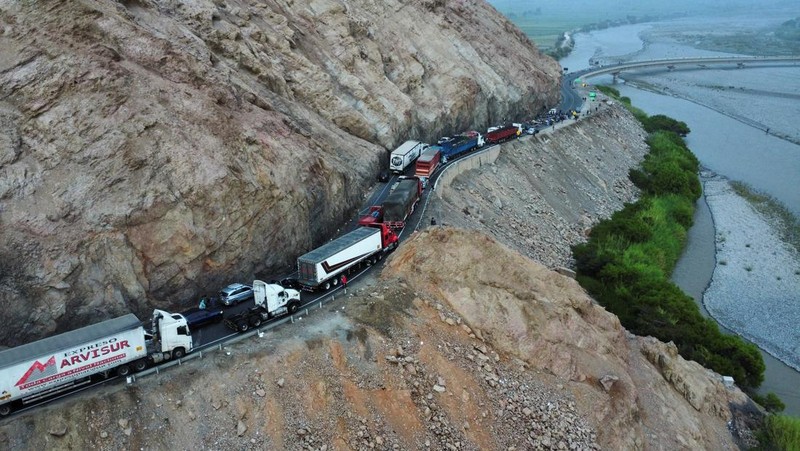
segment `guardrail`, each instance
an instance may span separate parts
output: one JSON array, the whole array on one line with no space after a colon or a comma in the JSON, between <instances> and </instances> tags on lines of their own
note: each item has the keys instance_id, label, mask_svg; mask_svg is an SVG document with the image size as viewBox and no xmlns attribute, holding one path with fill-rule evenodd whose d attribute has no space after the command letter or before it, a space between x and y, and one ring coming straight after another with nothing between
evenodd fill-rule
<instances>
[{"instance_id":1,"label":"guardrail","mask_svg":"<svg viewBox=\"0 0 800 451\"><path fill-rule=\"evenodd\" d=\"M315 310L320 310L326 305L336 300L336 293L331 293L330 295L319 298L310 303L305 305L302 309L302 313L297 313L273 320L264 326L252 329L247 332L236 334L219 339L217 343L211 343L203 346L202 348L187 354L182 358L169 361L155 366L149 369L127 376L127 384L131 384L141 378L155 374L160 374L161 371L177 366L181 366L185 362L204 357L204 353L211 352L223 351L225 346L229 346L254 337L263 337L263 334L284 324L289 323L294 324L297 319L307 316ZM342 288L342 296L346 295L347 291L346 288ZM353 277L359 277L367 268Z\"/></svg>"}]
</instances>

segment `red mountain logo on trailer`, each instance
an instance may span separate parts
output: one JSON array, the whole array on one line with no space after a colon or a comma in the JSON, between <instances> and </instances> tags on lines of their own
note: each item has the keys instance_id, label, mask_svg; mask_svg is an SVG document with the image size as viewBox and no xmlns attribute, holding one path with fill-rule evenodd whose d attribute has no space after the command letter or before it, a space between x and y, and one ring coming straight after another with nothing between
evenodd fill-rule
<instances>
[{"instance_id":1,"label":"red mountain logo on trailer","mask_svg":"<svg viewBox=\"0 0 800 451\"><path fill-rule=\"evenodd\" d=\"M24 375L15 385L20 386L29 382L29 378L34 377L31 381L35 381L47 377L57 374L57 370L55 356L52 356L45 364L41 364L37 359Z\"/></svg>"}]
</instances>

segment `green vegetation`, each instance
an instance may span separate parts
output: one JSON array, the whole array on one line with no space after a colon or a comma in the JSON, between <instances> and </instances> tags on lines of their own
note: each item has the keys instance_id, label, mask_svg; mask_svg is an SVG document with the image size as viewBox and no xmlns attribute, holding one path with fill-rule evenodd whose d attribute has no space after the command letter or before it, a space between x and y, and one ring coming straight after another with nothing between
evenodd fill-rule
<instances>
[{"instance_id":1,"label":"green vegetation","mask_svg":"<svg viewBox=\"0 0 800 451\"><path fill-rule=\"evenodd\" d=\"M781 415L771 415L766 418L764 426L758 435L758 439L760 443L758 449L767 450L800 450L800 418L792 417Z\"/></svg>"},{"instance_id":2,"label":"green vegetation","mask_svg":"<svg viewBox=\"0 0 800 451\"><path fill-rule=\"evenodd\" d=\"M643 192L643 197L634 204L628 204L608 220L600 223L593 229L589 242L572 247L577 264L579 282L603 305L618 316L625 327L635 334L654 336L665 342L673 341L684 358L694 360L721 374L732 376L743 389L755 389L763 380L764 362L756 346L736 336L723 334L712 319L703 317L694 301L670 281L669 277L685 245L686 233L692 223L695 202L702 193L697 174L699 163L677 132L688 133L687 125L664 116L650 117L636 109L635 114L650 132L647 142L651 150L639 168L631 171L631 179ZM629 99L623 99L614 88L600 87L603 92L631 108Z\"/></svg>"},{"instance_id":3,"label":"green vegetation","mask_svg":"<svg viewBox=\"0 0 800 451\"><path fill-rule=\"evenodd\" d=\"M782 411L785 409L785 405L775 393L771 392L764 396L755 393L751 394L750 397L769 412L772 413L777 413Z\"/></svg>"}]
</instances>

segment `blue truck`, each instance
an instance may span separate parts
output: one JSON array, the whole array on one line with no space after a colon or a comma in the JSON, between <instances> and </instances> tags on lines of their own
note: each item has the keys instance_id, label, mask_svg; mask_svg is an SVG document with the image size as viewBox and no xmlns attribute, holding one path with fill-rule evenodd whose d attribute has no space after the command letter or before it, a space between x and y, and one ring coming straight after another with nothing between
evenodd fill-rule
<instances>
[{"instance_id":1,"label":"blue truck","mask_svg":"<svg viewBox=\"0 0 800 451\"><path fill-rule=\"evenodd\" d=\"M473 131L451 137L445 137L440 139L435 147L439 148L443 161L451 160L473 149L483 146L485 141L481 134Z\"/></svg>"}]
</instances>

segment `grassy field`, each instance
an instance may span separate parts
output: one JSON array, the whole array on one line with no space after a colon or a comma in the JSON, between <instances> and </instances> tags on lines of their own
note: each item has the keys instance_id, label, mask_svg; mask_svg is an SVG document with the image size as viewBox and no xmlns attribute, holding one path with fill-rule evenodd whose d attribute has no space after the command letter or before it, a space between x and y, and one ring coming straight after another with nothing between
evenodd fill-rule
<instances>
[{"instance_id":1,"label":"grassy field","mask_svg":"<svg viewBox=\"0 0 800 451\"><path fill-rule=\"evenodd\" d=\"M542 50L547 50L553 47L557 38L564 32L581 27L591 22L591 18L587 17L582 19L566 18L557 19L553 18L548 19L540 16L531 16L527 17L516 17L511 19L514 24L518 27Z\"/></svg>"}]
</instances>

